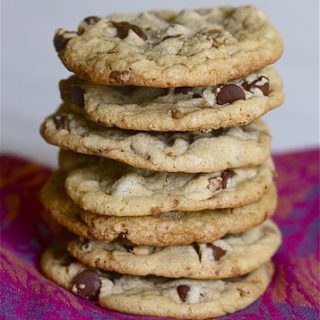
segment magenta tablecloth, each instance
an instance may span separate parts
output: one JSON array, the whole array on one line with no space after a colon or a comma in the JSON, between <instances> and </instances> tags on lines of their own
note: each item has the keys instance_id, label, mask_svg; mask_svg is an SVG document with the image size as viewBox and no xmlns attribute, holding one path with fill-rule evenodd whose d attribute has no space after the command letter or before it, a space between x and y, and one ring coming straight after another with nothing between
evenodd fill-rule
<instances>
[{"instance_id":1,"label":"magenta tablecloth","mask_svg":"<svg viewBox=\"0 0 320 320\"><path fill-rule=\"evenodd\" d=\"M39 270L39 256L44 247L53 239L39 217L42 208L36 195L51 171L27 161L10 156L1 156L1 185L0 189L1 201L1 284L0 288L1 304L1 319L122 319L160 319L152 317L139 317L127 315L103 309L62 289L42 276ZM249 307L235 314L222 318L235 320L246 319L319 319L319 181L319 150L310 150L279 155L274 157L278 171L279 206L274 219L279 225L283 233L284 239L283 245L274 258L276 272L270 287L260 300Z\"/></svg>"}]
</instances>

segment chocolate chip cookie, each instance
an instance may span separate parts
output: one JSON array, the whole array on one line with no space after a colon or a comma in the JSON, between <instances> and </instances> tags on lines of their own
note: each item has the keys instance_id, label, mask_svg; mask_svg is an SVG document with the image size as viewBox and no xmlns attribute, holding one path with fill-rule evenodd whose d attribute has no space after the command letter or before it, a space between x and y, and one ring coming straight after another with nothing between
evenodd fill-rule
<instances>
[{"instance_id":1,"label":"chocolate chip cookie","mask_svg":"<svg viewBox=\"0 0 320 320\"><path fill-rule=\"evenodd\" d=\"M67 106L63 106L59 111L45 120L42 125L40 130L43 137L47 142L65 149L81 153L91 154L124 162L132 166L148 170L172 172L214 172L233 168L260 165L270 156L271 137L265 124L260 119L245 126L214 130L206 132L190 132L180 133L168 132L164 133L158 132L145 132L129 131L112 128L103 128L89 121L82 116L69 110Z\"/></svg>"},{"instance_id":2,"label":"chocolate chip cookie","mask_svg":"<svg viewBox=\"0 0 320 320\"><path fill-rule=\"evenodd\" d=\"M199 319L221 316L241 309L252 303L260 297L266 289L273 275L273 266L271 262L267 262L257 269L246 275L240 277L221 280L195 280L182 278L175 280L162 277L148 277L128 276L115 273L102 272L98 269L92 269L70 258L64 251L54 248L49 248L43 255L41 261L41 269L47 277L68 290L81 297L97 303L103 307L123 312L140 315L145 315Z\"/></svg>"},{"instance_id":3,"label":"chocolate chip cookie","mask_svg":"<svg viewBox=\"0 0 320 320\"><path fill-rule=\"evenodd\" d=\"M57 30L54 39L55 48L61 60L69 70L83 78L95 83L118 85L128 85L158 87L179 87L183 86L194 87L209 86L224 83L230 80L239 78L273 63L281 56L283 49L283 43L280 35L270 23L266 15L256 7L250 6L240 7L222 7L210 9L184 10L177 12L168 10L143 12L139 14L113 14L107 17L89 17L83 20L76 31Z\"/></svg>"},{"instance_id":4,"label":"chocolate chip cookie","mask_svg":"<svg viewBox=\"0 0 320 320\"><path fill-rule=\"evenodd\" d=\"M188 211L197 211L207 209L234 208L258 201L273 183L274 167L272 160L268 159L265 163L259 166L225 170L221 172L192 174L188 173L175 173L155 172L137 169L115 161L102 159L97 157L81 155L88 160L86 164L84 158L81 168L68 171L65 185L66 191L73 201L82 208L91 212L104 215L125 216L151 215L175 210ZM76 164L79 155L70 152L69 160ZM61 151L62 158L67 158L63 155L67 151ZM66 166L61 159L62 167Z\"/></svg>"},{"instance_id":5,"label":"chocolate chip cookie","mask_svg":"<svg viewBox=\"0 0 320 320\"><path fill-rule=\"evenodd\" d=\"M228 82L222 85L207 87L182 87L166 89L145 87L121 87L97 85L78 78L74 76L60 82L60 88L62 97L65 102L70 104L75 111L83 113L85 117L102 126L109 127L114 126L125 129L149 131L201 131L233 126L245 125L259 118L264 114L282 103L284 95L280 79L274 70L270 67L253 73L237 80Z\"/></svg>"},{"instance_id":6,"label":"chocolate chip cookie","mask_svg":"<svg viewBox=\"0 0 320 320\"><path fill-rule=\"evenodd\" d=\"M69 242L68 246L68 250L71 255L86 265L95 268L126 274L144 276L152 274L153 275L175 278L214 279L221 279L243 275L256 269L261 265L271 259L281 242L281 235L279 229L270 219L262 224L251 229L243 233L225 236L215 242L203 244L195 243L183 246L156 247L148 246L134 246L133 244L117 242L106 243L101 241L79 239Z\"/></svg>"},{"instance_id":7,"label":"chocolate chip cookie","mask_svg":"<svg viewBox=\"0 0 320 320\"><path fill-rule=\"evenodd\" d=\"M176 211L141 217L118 217L97 215L84 210L75 205L66 194L64 188L64 183L65 177L63 173L58 171L47 182L42 192L42 200L47 210L51 212L53 218L59 223L66 227L70 231L84 238L100 240L108 242L123 240L128 240L136 245L164 246L190 244L194 242L205 243L212 242L230 233L239 233L244 232L268 219L274 212L276 206L277 198L275 188L271 187L269 191L256 203L233 209L210 210L206 210L195 212L188 212Z\"/></svg>"}]
</instances>

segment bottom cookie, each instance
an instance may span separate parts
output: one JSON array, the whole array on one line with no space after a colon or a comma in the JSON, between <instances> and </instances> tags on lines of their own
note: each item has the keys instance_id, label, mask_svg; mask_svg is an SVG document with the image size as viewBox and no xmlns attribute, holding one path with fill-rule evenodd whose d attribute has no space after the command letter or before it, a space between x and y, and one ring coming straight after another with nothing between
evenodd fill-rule
<instances>
[{"instance_id":1,"label":"bottom cookie","mask_svg":"<svg viewBox=\"0 0 320 320\"><path fill-rule=\"evenodd\" d=\"M266 263L259 268L244 276L222 280L194 280L181 278L176 280L160 277L146 277L130 276L103 272L97 269L89 269L69 256L65 251L55 248L50 248L42 255L41 266L44 274L58 284L80 296L95 302L104 307L119 311L133 314L183 318L202 319L212 317L216 317L235 312L244 308L259 298L266 289L272 277L273 271L273 266L271 262Z\"/></svg>"},{"instance_id":2,"label":"bottom cookie","mask_svg":"<svg viewBox=\"0 0 320 320\"><path fill-rule=\"evenodd\" d=\"M154 275L172 278L185 278L213 280L234 277L246 274L256 269L271 258L281 243L281 236L280 231L272 221L268 220L262 224L240 234L228 235L211 243L203 244L193 243L189 245L179 246L158 247L146 246L135 246L129 243L114 242L108 243L98 241L83 239L75 239L68 243L67 249L71 256L88 266L107 271L111 271L138 276Z\"/></svg>"}]
</instances>

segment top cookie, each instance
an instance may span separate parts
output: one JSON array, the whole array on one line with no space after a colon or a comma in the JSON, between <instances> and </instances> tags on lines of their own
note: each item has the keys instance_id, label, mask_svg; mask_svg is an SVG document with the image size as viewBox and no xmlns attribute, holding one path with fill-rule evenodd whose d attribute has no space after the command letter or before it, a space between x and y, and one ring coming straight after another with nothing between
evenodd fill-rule
<instances>
[{"instance_id":1,"label":"top cookie","mask_svg":"<svg viewBox=\"0 0 320 320\"><path fill-rule=\"evenodd\" d=\"M150 86L154 87L211 86L239 78L255 70L259 69L276 61L282 53L283 47L281 36L270 23L264 13L252 6L220 7L211 9L183 10L179 12L171 11L153 11L136 14L113 14L105 18L89 17L80 22L77 32L69 32L63 29L57 30L54 39L54 44L61 60L68 69L83 78L101 84Z\"/></svg>"}]
</instances>

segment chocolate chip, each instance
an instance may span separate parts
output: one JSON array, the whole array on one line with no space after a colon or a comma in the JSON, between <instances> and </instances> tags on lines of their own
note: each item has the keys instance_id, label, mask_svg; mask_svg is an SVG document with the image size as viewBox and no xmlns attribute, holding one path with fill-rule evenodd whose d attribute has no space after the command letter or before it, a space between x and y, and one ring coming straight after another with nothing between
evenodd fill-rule
<instances>
[{"instance_id":1,"label":"chocolate chip","mask_svg":"<svg viewBox=\"0 0 320 320\"><path fill-rule=\"evenodd\" d=\"M134 247L135 245L135 244L131 242L131 241L127 239L127 232L122 232L112 241L129 247Z\"/></svg>"},{"instance_id":2,"label":"chocolate chip","mask_svg":"<svg viewBox=\"0 0 320 320\"><path fill-rule=\"evenodd\" d=\"M117 238L120 240L126 240L127 238L126 237L127 233L121 232L118 236Z\"/></svg>"},{"instance_id":3,"label":"chocolate chip","mask_svg":"<svg viewBox=\"0 0 320 320\"><path fill-rule=\"evenodd\" d=\"M187 94L192 91L193 88L191 87L177 87L175 88L173 93L176 94Z\"/></svg>"},{"instance_id":4,"label":"chocolate chip","mask_svg":"<svg viewBox=\"0 0 320 320\"><path fill-rule=\"evenodd\" d=\"M224 171L221 176L222 178L222 189L226 189L228 182L228 180L236 175L236 173L232 170L228 169Z\"/></svg>"},{"instance_id":5,"label":"chocolate chip","mask_svg":"<svg viewBox=\"0 0 320 320\"><path fill-rule=\"evenodd\" d=\"M57 130L61 129L65 129L65 116L61 115L63 116L56 115L53 119L55 126Z\"/></svg>"},{"instance_id":6,"label":"chocolate chip","mask_svg":"<svg viewBox=\"0 0 320 320\"><path fill-rule=\"evenodd\" d=\"M78 30L78 35L82 35L85 31L86 26L89 25L93 25L97 23L102 18L95 16L90 16L86 18L85 18L81 24L79 25Z\"/></svg>"},{"instance_id":7,"label":"chocolate chip","mask_svg":"<svg viewBox=\"0 0 320 320\"><path fill-rule=\"evenodd\" d=\"M249 83L245 80L246 81L243 81L241 85L243 88L244 89L247 91L250 91L251 89L251 83L253 82Z\"/></svg>"},{"instance_id":8,"label":"chocolate chip","mask_svg":"<svg viewBox=\"0 0 320 320\"><path fill-rule=\"evenodd\" d=\"M194 93L192 96L192 98L202 98L202 95L198 93Z\"/></svg>"},{"instance_id":9,"label":"chocolate chip","mask_svg":"<svg viewBox=\"0 0 320 320\"><path fill-rule=\"evenodd\" d=\"M88 24L90 25L94 25L95 24L100 20L101 20L101 18L97 16L89 16L87 17L83 20L83 21Z\"/></svg>"},{"instance_id":10,"label":"chocolate chip","mask_svg":"<svg viewBox=\"0 0 320 320\"><path fill-rule=\"evenodd\" d=\"M255 88L257 88L261 90L264 96L267 96L269 93L270 86L269 85L269 80L268 78L264 76L260 76L255 80L250 83L249 83L246 81L245 80L242 84L242 86L245 90L250 91Z\"/></svg>"},{"instance_id":11,"label":"chocolate chip","mask_svg":"<svg viewBox=\"0 0 320 320\"><path fill-rule=\"evenodd\" d=\"M177 291L180 298L182 302L185 302L187 298L188 292L190 291L190 287L187 285L180 285L177 287Z\"/></svg>"},{"instance_id":12,"label":"chocolate chip","mask_svg":"<svg viewBox=\"0 0 320 320\"><path fill-rule=\"evenodd\" d=\"M124 249L125 248L127 252L132 253L134 248L134 246L126 245L124 245Z\"/></svg>"},{"instance_id":13,"label":"chocolate chip","mask_svg":"<svg viewBox=\"0 0 320 320\"><path fill-rule=\"evenodd\" d=\"M129 23L125 21L121 22L119 22L111 21L112 25L117 29L117 34L119 38L123 39L127 37L129 32L129 30L131 30L137 34L140 38L146 41L148 38L144 31L139 27L135 25Z\"/></svg>"},{"instance_id":14,"label":"chocolate chip","mask_svg":"<svg viewBox=\"0 0 320 320\"><path fill-rule=\"evenodd\" d=\"M213 260L219 261L221 257L225 255L226 251L221 248L214 245L210 243L209 244L208 242L207 247L211 249L213 258L215 259Z\"/></svg>"},{"instance_id":15,"label":"chocolate chip","mask_svg":"<svg viewBox=\"0 0 320 320\"><path fill-rule=\"evenodd\" d=\"M217 104L221 105L229 103L231 103L238 100L245 99L245 94L242 88L234 84L228 84L221 87L219 92L218 92L216 97L217 99Z\"/></svg>"},{"instance_id":16,"label":"chocolate chip","mask_svg":"<svg viewBox=\"0 0 320 320\"><path fill-rule=\"evenodd\" d=\"M201 261L201 255L200 248L198 244L199 243L194 242L193 244L192 242L192 245L198 256L200 261Z\"/></svg>"},{"instance_id":17,"label":"chocolate chip","mask_svg":"<svg viewBox=\"0 0 320 320\"><path fill-rule=\"evenodd\" d=\"M76 276L73 281L74 285L73 286L73 292L84 298L88 299L92 301L96 301L98 297L100 291L101 285L101 281L97 272L88 269L83 271Z\"/></svg>"},{"instance_id":18,"label":"chocolate chip","mask_svg":"<svg viewBox=\"0 0 320 320\"><path fill-rule=\"evenodd\" d=\"M81 87L74 85L73 85L70 90L70 98L73 103L79 107L84 107L84 95L85 91Z\"/></svg>"},{"instance_id":19,"label":"chocolate chip","mask_svg":"<svg viewBox=\"0 0 320 320\"><path fill-rule=\"evenodd\" d=\"M76 33L74 32L69 32L62 29L58 29L55 34L54 37L53 41L55 49L58 52L62 51L70 40L72 40L70 39L76 35Z\"/></svg>"}]
</instances>

